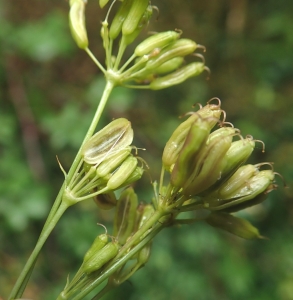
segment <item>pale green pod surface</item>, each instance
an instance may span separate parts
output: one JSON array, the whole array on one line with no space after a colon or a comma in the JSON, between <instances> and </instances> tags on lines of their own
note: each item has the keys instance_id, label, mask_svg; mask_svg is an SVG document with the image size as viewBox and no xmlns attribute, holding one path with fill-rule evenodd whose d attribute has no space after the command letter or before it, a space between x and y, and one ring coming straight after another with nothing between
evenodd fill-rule
<instances>
[{"instance_id":1,"label":"pale green pod surface","mask_svg":"<svg viewBox=\"0 0 293 300\"><path fill-rule=\"evenodd\" d=\"M228 150L232 142L232 137L228 136L223 138L219 138L208 145L206 145L206 148L202 149L199 155L198 161L195 166L194 170L189 179L183 188L183 194L187 196L194 196L204 191L214 184L221 176L221 172L224 167L224 163L223 158L225 154Z\"/></svg>"},{"instance_id":2,"label":"pale green pod surface","mask_svg":"<svg viewBox=\"0 0 293 300\"><path fill-rule=\"evenodd\" d=\"M183 57L192 53L196 50L197 46L197 44L193 41L189 39L179 39L172 43L168 46L163 49L159 54L159 55L148 61L145 67L148 70L153 70L155 71L157 67L169 60L179 56Z\"/></svg>"},{"instance_id":3,"label":"pale green pod surface","mask_svg":"<svg viewBox=\"0 0 293 300\"><path fill-rule=\"evenodd\" d=\"M248 181L259 172L258 168L253 165L249 164L240 167L219 189L218 191L218 195L219 199L227 199L234 198L239 192L243 186L246 186Z\"/></svg>"},{"instance_id":4,"label":"pale green pod surface","mask_svg":"<svg viewBox=\"0 0 293 300\"><path fill-rule=\"evenodd\" d=\"M224 137L230 135L234 135L239 130L233 127L222 127L214 131L210 134L208 138L207 143L208 144L214 140L220 137ZM233 143L232 144L230 148L232 147Z\"/></svg>"},{"instance_id":5,"label":"pale green pod surface","mask_svg":"<svg viewBox=\"0 0 293 300\"><path fill-rule=\"evenodd\" d=\"M210 225L214 227L219 228L226 231L231 233L239 237L246 239L262 238L262 237L259 233L258 229L251 224L251 223L244 219L236 217L227 213L221 212L213 212L207 217L206 222Z\"/></svg>"},{"instance_id":6,"label":"pale green pod surface","mask_svg":"<svg viewBox=\"0 0 293 300\"><path fill-rule=\"evenodd\" d=\"M118 243L113 241L105 245L103 248L96 252L96 253L83 263L82 268L85 273L89 274L100 269L107 263L117 255L120 247Z\"/></svg>"},{"instance_id":7,"label":"pale green pod surface","mask_svg":"<svg viewBox=\"0 0 293 300\"><path fill-rule=\"evenodd\" d=\"M147 246L145 246L140 250L138 254L137 263L142 267L148 262L151 252L151 242L147 244L145 245Z\"/></svg>"},{"instance_id":8,"label":"pale green pod surface","mask_svg":"<svg viewBox=\"0 0 293 300\"><path fill-rule=\"evenodd\" d=\"M193 122L198 118L198 114L193 114L185 121L180 124L175 130L172 134L170 138L167 142L164 149L163 153L162 158L163 165L166 170L170 172L177 159L182 148L184 144L186 137Z\"/></svg>"},{"instance_id":9,"label":"pale green pod surface","mask_svg":"<svg viewBox=\"0 0 293 300\"><path fill-rule=\"evenodd\" d=\"M110 192L102 194L100 194L93 197L94 201L99 208L104 210L108 210L111 209L116 206L117 202L115 194L113 191L110 191Z\"/></svg>"},{"instance_id":10,"label":"pale green pod surface","mask_svg":"<svg viewBox=\"0 0 293 300\"><path fill-rule=\"evenodd\" d=\"M125 35L129 35L133 33L139 25L139 23L141 19L148 7L149 1L150 0L133 0L133 2L130 8L129 12L122 25L122 34Z\"/></svg>"},{"instance_id":11,"label":"pale green pod surface","mask_svg":"<svg viewBox=\"0 0 293 300\"><path fill-rule=\"evenodd\" d=\"M220 108L220 104L208 104L206 105L197 111L195 112L198 114L203 118L207 118L208 119L210 123L211 129L216 125L222 113L221 106Z\"/></svg>"},{"instance_id":12,"label":"pale green pod surface","mask_svg":"<svg viewBox=\"0 0 293 300\"><path fill-rule=\"evenodd\" d=\"M97 166L96 171L96 175L100 177L104 177L111 173L119 167L123 162L130 154L131 150L131 146L129 146L125 148L110 154L110 155Z\"/></svg>"},{"instance_id":13,"label":"pale green pod surface","mask_svg":"<svg viewBox=\"0 0 293 300\"><path fill-rule=\"evenodd\" d=\"M88 40L85 23L85 7L86 1L82 0L70 0L69 22L71 33L73 37L79 48L84 49L88 48Z\"/></svg>"},{"instance_id":14,"label":"pale green pod surface","mask_svg":"<svg viewBox=\"0 0 293 300\"><path fill-rule=\"evenodd\" d=\"M131 123L126 119L120 118L113 121L105 127L92 136L84 145L82 149L82 153L84 161L90 164L98 164L102 162L110 154L125 148L129 146L132 142L133 138L133 131L131 127Z\"/></svg>"},{"instance_id":15,"label":"pale green pod surface","mask_svg":"<svg viewBox=\"0 0 293 300\"><path fill-rule=\"evenodd\" d=\"M226 164L226 165L223 171L223 175L229 174L230 172L235 170L236 169L241 165L246 162L246 161L250 156L253 151L255 146L255 142L251 139L250 138L246 138L246 139L233 142L230 147L225 156Z\"/></svg>"},{"instance_id":16,"label":"pale green pod surface","mask_svg":"<svg viewBox=\"0 0 293 300\"><path fill-rule=\"evenodd\" d=\"M107 184L107 188L110 190L115 190L121 187L131 175L135 170L138 162L136 158L132 156L128 156L114 174L109 179Z\"/></svg>"},{"instance_id":17,"label":"pale green pod surface","mask_svg":"<svg viewBox=\"0 0 293 300\"><path fill-rule=\"evenodd\" d=\"M245 180L239 180L242 184L238 189L233 192L235 193L230 193L225 195L221 194L218 201L209 201L208 204L210 210L222 210L233 206L237 206L248 201L249 202L253 200L257 201L259 195L267 193L272 189L274 177L274 172L271 170L263 170L265 171L260 171L253 176L249 180L243 181ZM227 198L223 198L224 195Z\"/></svg>"},{"instance_id":18,"label":"pale green pod surface","mask_svg":"<svg viewBox=\"0 0 293 300\"><path fill-rule=\"evenodd\" d=\"M102 8L108 4L109 0L99 0L99 6Z\"/></svg>"},{"instance_id":19,"label":"pale green pod surface","mask_svg":"<svg viewBox=\"0 0 293 300\"><path fill-rule=\"evenodd\" d=\"M205 121L207 120L200 117L198 117L191 126L188 133L183 146L180 152L171 174L171 185L178 187L182 187L189 178L193 170L194 166L194 158L205 145L210 131L209 124Z\"/></svg>"},{"instance_id":20,"label":"pale green pod surface","mask_svg":"<svg viewBox=\"0 0 293 300\"><path fill-rule=\"evenodd\" d=\"M124 187L129 185L134 182L138 180L142 177L144 170L142 167L137 166L135 169L127 179L120 187Z\"/></svg>"},{"instance_id":21,"label":"pale green pod surface","mask_svg":"<svg viewBox=\"0 0 293 300\"><path fill-rule=\"evenodd\" d=\"M109 37L114 40L115 39L117 38L120 33L122 29L123 22L124 22L128 14L133 2L133 0L124 0L120 6L118 10L111 23L109 31Z\"/></svg>"},{"instance_id":22,"label":"pale green pod surface","mask_svg":"<svg viewBox=\"0 0 293 300\"><path fill-rule=\"evenodd\" d=\"M98 236L97 236L93 243L89 249L86 253L84 257L84 261L87 261L101 249L108 243L108 236L106 234L102 234Z\"/></svg>"},{"instance_id":23,"label":"pale green pod surface","mask_svg":"<svg viewBox=\"0 0 293 300\"><path fill-rule=\"evenodd\" d=\"M195 62L187 65L169 74L162 77L160 77L152 81L149 87L150 89L154 90L158 90L170 87L179 84L192 77L200 75L204 70L205 68L204 64L200 62Z\"/></svg>"},{"instance_id":24,"label":"pale green pod surface","mask_svg":"<svg viewBox=\"0 0 293 300\"><path fill-rule=\"evenodd\" d=\"M167 46L171 43L178 39L180 37L180 33L179 33L175 31L165 31L167 32L163 32L155 34L147 38L143 41L135 48L134 53L137 56L141 56L149 54L156 48L161 49Z\"/></svg>"},{"instance_id":25,"label":"pale green pod surface","mask_svg":"<svg viewBox=\"0 0 293 300\"><path fill-rule=\"evenodd\" d=\"M119 243L123 245L127 239L132 233L134 229L136 221L136 211L138 203L137 196L132 188L128 188L122 192L118 201L115 214L113 228L113 235L118 238Z\"/></svg>"},{"instance_id":26,"label":"pale green pod surface","mask_svg":"<svg viewBox=\"0 0 293 300\"><path fill-rule=\"evenodd\" d=\"M155 72L158 75L163 75L172 72L176 70L183 64L184 60L184 58L182 57L176 57L164 63L157 68Z\"/></svg>"},{"instance_id":27,"label":"pale green pod surface","mask_svg":"<svg viewBox=\"0 0 293 300\"><path fill-rule=\"evenodd\" d=\"M225 165L221 173L221 178L212 186L206 191L204 195L208 195L214 191L220 189L221 185L225 185L224 182L228 180L239 167L244 164L251 154L254 148L255 144L253 140L249 139L244 139L246 140L241 140L233 142L228 150L225 155L223 159L225 161ZM231 130L234 128L230 128ZM217 131L222 129L222 128ZM210 138L208 141L209 142Z\"/></svg>"}]
</instances>

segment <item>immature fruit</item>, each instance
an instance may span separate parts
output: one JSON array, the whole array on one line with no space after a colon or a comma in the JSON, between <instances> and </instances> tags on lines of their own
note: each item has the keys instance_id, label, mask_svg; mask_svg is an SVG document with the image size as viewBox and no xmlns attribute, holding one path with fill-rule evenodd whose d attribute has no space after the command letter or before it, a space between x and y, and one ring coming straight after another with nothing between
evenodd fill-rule
<instances>
[{"instance_id":1,"label":"immature fruit","mask_svg":"<svg viewBox=\"0 0 293 300\"><path fill-rule=\"evenodd\" d=\"M82 49L86 49L88 46L88 39L85 24L85 5L87 2L87 0L70 0L69 24L70 26L71 32L74 39L78 46Z\"/></svg>"}]
</instances>

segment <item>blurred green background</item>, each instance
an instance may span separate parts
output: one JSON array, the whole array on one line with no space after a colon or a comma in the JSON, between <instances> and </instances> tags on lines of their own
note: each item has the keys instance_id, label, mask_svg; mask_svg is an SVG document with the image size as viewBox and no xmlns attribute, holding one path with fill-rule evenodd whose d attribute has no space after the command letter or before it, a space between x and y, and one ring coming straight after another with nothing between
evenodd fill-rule
<instances>
[{"instance_id":1,"label":"blurred green background","mask_svg":"<svg viewBox=\"0 0 293 300\"><path fill-rule=\"evenodd\" d=\"M158 300L183 300L246 299L261 300L272 299L293 300L293 238L292 234L293 216L292 192L293 176L293 33L293 1L287 0L272 1L250 0L217 0L199 1L157 0L152 3L159 6L160 12L158 20L153 19L147 30L157 31L181 29L186 37L206 46L206 63L211 69L210 79L206 80L205 75L191 79L181 85L160 91L137 91L118 88L114 91L100 125L120 116L130 118L135 131L135 146L147 148L142 154L151 167L150 173L153 179L159 178L160 158L164 144L179 122L177 117L190 109L192 104L199 102L203 104L212 97L219 96L230 121L241 130L243 135L250 134L266 143L266 152L262 153L260 143L250 162L274 161L275 170L281 173L286 180L288 188L283 188L282 180L276 178L280 189L272 192L265 203L240 214L256 225L269 240L245 241L202 224L166 229L156 237L150 262L126 283L108 295L103 299ZM57 154L64 168L68 169L90 123L104 86L104 78L85 53L75 46L68 29L68 2L64 0L33 0L11 1L0 0L0 243L0 299L6 299L21 269L35 244L47 214L64 177L55 159ZM24 298L39 299L54 299L64 286L67 274L76 271L86 250L96 235L104 232L97 222L110 226L112 212L99 212L90 200L69 209L47 242L40 256ZM101 62L105 61L100 36L100 24L106 12L99 9L97 2L90 0L87 7L87 26L90 39L90 47ZM152 193L148 174L136 186L141 201L149 201Z\"/></svg>"}]
</instances>

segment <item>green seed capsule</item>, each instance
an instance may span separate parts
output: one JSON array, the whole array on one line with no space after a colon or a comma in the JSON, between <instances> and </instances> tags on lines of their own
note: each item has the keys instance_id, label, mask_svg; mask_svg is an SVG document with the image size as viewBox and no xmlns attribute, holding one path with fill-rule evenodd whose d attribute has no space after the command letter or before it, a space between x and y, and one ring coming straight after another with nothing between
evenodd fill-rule
<instances>
[{"instance_id":1,"label":"green seed capsule","mask_svg":"<svg viewBox=\"0 0 293 300\"><path fill-rule=\"evenodd\" d=\"M111 173L121 165L125 159L129 156L131 151L131 147L129 146L125 148L110 154L106 159L102 161L96 169L96 175L99 177L104 177Z\"/></svg>"},{"instance_id":2,"label":"green seed capsule","mask_svg":"<svg viewBox=\"0 0 293 300\"><path fill-rule=\"evenodd\" d=\"M124 22L128 14L133 2L133 0L124 0L118 10L111 24L109 32L109 38L113 40L117 38L120 33L122 29L123 22Z\"/></svg>"},{"instance_id":3,"label":"green seed capsule","mask_svg":"<svg viewBox=\"0 0 293 300\"><path fill-rule=\"evenodd\" d=\"M170 87L179 84L192 77L200 75L205 69L205 67L203 63L198 62L194 62L187 65L165 76L157 78L151 82L149 88L153 90L158 90Z\"/></svg>"},{"instance_id":4,"label":"green seed capsule","mask_svg":"<svg viewBox=\"0 0 293 300\"><path fill-rule=\"evenodd\" d=\"M100 250L108 243L108 238L107 234L102 234L98 236L97 236L93 243L89 249L86 253L84 257L84 262L89 260L90 259Z\"/></svg>"},{"instance_id":5,"label":"green seed capsule","mask_svg":"<svg viewBox=\"0 0 293 300\"><path fill-rule=\"evenodd\" d=\"M117 203L116 213L115 214L113 228L113 234L118 240L121 245L125 243L127 239L132 233L134 229L136 221L136 210L138 203L137 196L132 188L128 188L123 191Z\"/></svg>"},{"instance_id":6,"label":"green seed capsule","mask_svg":"<svg viewBox=\"0 0 293 300\"><path fill-rule=\"evenodd\" d=\"M142 167L137 166L135 169L127 179L122 185L121 187L124 187L129 185L134 182L138 180L142 177L144 170Z\"/></svg>"},{"instance_id":7,"label":"green seed capsule","mask_svg":"<svg viewBox=\"0 0 293 300\"><path fill-rule=\"evenodd\" d=\"M157 68L155 73L158 75L161 75L169 73L174 71L178 69L183 63L184 62L184 58L182 57L176 57L164 63Z\"/></svg>"},{"instance_id":8,"label":"green seed capsule","mask_svg":"<svg viewBox=\"0 0 293 300\"><path fill-rule=\"evenodd\" d=\"M147 38L142 42L135 48L134 53L137 56L141 56L149 54L156 48L161 49L167 46L171 43L178 39L180 37L181 33L174 31L165 31L167 32L158 33L151 36Z\"/></svg>"},{"instance_id":9,"label":"green seed capsule","mask_svg":"<svg viewBox=\"0 0 293 300\"><path fill-rule=\"evenodd\" d=\"M116 206L117 202L116 197L114 193L115 192L110 191L110 192L104 194L100 194L93 197L94 201L99 208L104 210L108 210L111 209Z\"/></svg>"},{"instance_id":10,"label":"green seed capsule","mask_svg":"<svg viewBox=\"0 0 293 300\"><path fill-rule=\"evenodd\" d=\"M128 156L114 174L109 179L107 184L107 188L110 190L115 190L121 187L131 175L135 170L138 162L136 158L132 156Z\"/></svg>"},{"instance_id":11,"label":"green seed capsule","mask_svg":"<svg viewBox=\"0 0 293 300\"><path fill-rule=\"evenodd\" d=\"M88 48L88 40L85 23L85 5L87 2L87 0L70 0L69 24L70 26L71 33L73 37L79 48L84 49Z\"/></svg>"},{"instance_id":12,"label":"green seed capsule","mask_svg":"<svg viewBox=\"0 0 293 300\"><path fill-rule=\"evenodd\" d=\"M228 136L226 137L217 139L204 147L196 158L196 164L193 172L183 188L183 194L187 196L193 196L197 195L205 190L215 183L221 176L221 172L224 167L224 163L223 158L225 154L228 150L232 142L232 136Z\"/></svg>"},{"instance_id":13,"label":"green seed capsule","mask_svg":"<svg viewBox=\"0 0 293 300\"><path fill-rule=\"evenodd\" d=\"M251 224L251 223L244 219L233 216L227 213L221 212L214 212L209 215L206 220L207 223L212 226L215 227L222 229L231 233L239 237L246 239L263 238L259 233L258 229Z\"/></svg>"},{"instance_id":14,"label":"green seed capsule","mask_svg":"<svg viewBox=\"0 0 293 300\"><path fill-rule=\"evenodd\" d=\"M179 56L183 57L192 53L196 50L197 46L197 44L193 41L189 39L179 39L163 49L159 54L159 55L154 58L149 60L146 64L145 68L148 70L153 70L155 71L157 67L169 60Z\"/></svg>"},{"instance_id":15,"label":"green seed capsule","mask_svg":"<svg viewBox=\"0 0 293 300\"><path fill-rule=\"evenodd\" d=\"M146 243L146 247L145 245L139 252L138 255L137 262L140 267L140 268L144 266L148 261L151 253L151 242L147 244Z\"/></svg>"},{"instance_id":16,"label":"green seed capsule","mask_svg":"<svg viewBox=\"0 0 293 300\"><path fill-rule=\"evenodd\" d=\"M107 263L117 255L120 247L118 243L113 241L105 245L103 248L96 252L96 253L83 263L82 268L85 273L89 274L100 269Z\"/></svg>"},{"instance_id":17,"label":"green seed capsule","mask_svg":"<svg viewBox=\"0 0 293 300\"><path fill-rule=\"evenodd\" d=\"M238 131L239 130L233 127L222 127L214 131L210 134L208 138L207 143L208 144L214 140L218 138L227 136L231 135L231 136L236 134ZM233 143L232 144L230 148L232 147Z\"/></svg>"},{"instance_id":18,"label":"green seed capsule","mask_svg":"<svg viewBox=\"0 0 293 300\"><path fill-rule=\"evenodd\" d=\"M171 174L171 183L173 186L182 187L188 179L193 171L194 165L194 158L205 145L210 131L209 124L205 120L200 117L198 117L191 126L188 133L183 146L180 152Z\"/></svg>"},{"instance_id":19,"label":"green seed capsule","mask_svg":"<svg viewBox=\"0 0 293 300\"><path fill-rule=\"evenodd\" d=\"M120 118L113 121L91 137L83 146L82 151L84 161L90 164L98 164L102 162L106 157L112 153L115 153L127 147L132 143L133 137L133 131L131 127L131 123L126 119Z\"/></svg>"},{"instance_id":20,"label":"green seed capsule","mask_svg":"<svg viewBox=\"0 0 293 300\"><path fill-rule=\"evenodd\" d=\"M123 23L122 28L122 34L125 35L129 35L133 33L139 25L139 23L141 19L148 7L149 1L150 0L133 0L133 2L128 14Z\"/></svg>"}]
</instances>

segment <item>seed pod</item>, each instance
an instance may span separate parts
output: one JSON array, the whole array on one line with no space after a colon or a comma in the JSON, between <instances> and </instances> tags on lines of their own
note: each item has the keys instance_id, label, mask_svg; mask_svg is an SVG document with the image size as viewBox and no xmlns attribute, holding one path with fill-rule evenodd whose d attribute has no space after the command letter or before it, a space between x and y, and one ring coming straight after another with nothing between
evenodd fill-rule
<instances>
[{"instance_id":1,"label":"seed pod","mask_svg":"<svg viewBox=\"0 0 293 300\"><path fill-rule=\"evenodd\" d=\"M221 170L223 169L224 165L223 157L228 150L232 142L232 136L227 136L223 138L218 138L201 150L196 159L196 164L193 172L183 188L183 194L187 196L194 196L202 192L208 188L218 180L221 176Z\"/></svg>"},{"instance_id":2,"label":"seed pod","mask_svg":"<svg viewBox=\"0 0 293 300\"><path fill-rule=\"evenodd\" d=\"M109 179L107 184L107 188L110 190L115 190L123 186L127 180L135 170L138 162L136 158L132 156L128 156L114 174Z\"/></svg>"},{"instance_id":3,"label":"seed pod","mask_svg":"<svg viewBox=\"0 0 293 300\"><path fill-rule=\"evenodd\" d=\"M141 19L148 6L149 0L133 0L133 2L130 9L128 14L123 23L122 28L122 34L125 35L129 35L133 33L138 26Z\"/></svg>"},{"instance_id":4,"label":"seed pod","mask_svg":"<svg viewBox=\"0 0 293 300\"><path fill-rule=\"evenodd\" d=\"M257 199L259 195L268 193L272 188L272 183L274 179L274 172L271 170L263 170L251 175L246 181L244 177L240 177L237 182L235 173L231 178L237 183L238 189L236 189L233 185L231 190L228 190L225 182L223 185L223 187L218 190L217 198L213 200L203 200L207 203L207 207L211 210L222 210L233 206L237 206L242 203L253 200ZM227 182L231 184L230 178ZM253 166L256 168L258 166Z\"/></svg>"},{"instance_id":5,"label":"seed pod","mask_svg":"<svg viewBox=\"0 0 293 300\"><path fill-rule=\"evenodd\" d=\"M171 185L178 187L182 187L188 179L193 171L194 165L194 158L205 145L208 137L210 130L208 122L200 117L198 117L191 126L187 135L183 146L180 152L173 169L171 175Z\"/></svg>"},{"instance_id":6,"label":"seed pod","mask_svg":"<svg viewBox=\"0 0 293 300\"><path fill-rule=\"evenodd\" d=\"M137 27L132 33L127 35L123 35L122 39L124 44L127 45L131 44L137 37L140 33L144 27L146 25L147 25L152 16L153 10L153 9L152 5L148 5L148 6L140 20Z\"/></svg>"},{"instance_id":7,"label":"seed pod","mask_svg":"<svg viewBox=\"0 0 293 300\"><path fill-rule=\"evenodd\" d=\"M99 208L105 210L107 210L111 209L116 206L117 202L116 197L113 191L111 191L109 192L104 194L100 194L93 197L94 201Z\"/></svg>"},{"instance_id":8,"label":"seed pod","mask_svg":"<svg viewBox=\"0 0 293 300\"><path fill-rule=\"evenodd\" d=\"M87 2L87 0L70 0L69 24L70 26L71 33L73 37L79 48L84 49L88 48L88 40L85 23L85 5Z\"/></svg>"},{"instance_id":9,"label":"seed pod","mask_svg":"<svg viewBox=\"0 0 293 300\"><path fill-rule=\"evenodd\" d=\"M109 32L109 38L113 40L117 38L120 33L122 29L123 22L124 22L129 12L131 7L134 0L124 0L118 10L112 21Z\"/></svg>"},{"instance_id":10,"label":"seed pod","mask_svg":"<svg viewBox=\"0 0 293 300\"><path fill-rule=\"evenodd\" d=\"M82 268L85 273L89 274L100 269L113 258L118 254L119 248L120 248L118 243L114 241L105 245L103 248L96 252L96 253L83 263Z\"/></svg>"},{"instance_id":11,"label":"seed pod","mask_svg":"<svg viewBox=\"0 0 293 300\"><path fill-rule=\"evenodd\" d=\"M107 2L108 4L109 0L99 0L99 4L100 8L102 8L107 5Z\"/></svg>"},{"instance_id":12,"label":"seed pod","mask_svg":"<svg viewBox=\"0 0 293 300\"><path fill-rule=\"evenodd\" d=\"M158 90L170 87L179 84L192 77L200 75L205 69L205 67L203 63L198 62L194 62L187 65L169 74L162 77L157 78L151 82L149 88L153 90Z\"/></svg>"},{"instance_id":13,"label":"seed pod","mask_svg":"<svg viewBox=\"0 0 293 300\"><path fill-rule=\"evenodd\" d=\"M233 127L222 127L214 131L210 134L208 138L207 143L208 144L214 140L218 138L227 136L231 135L231 136L235 135L238 131L239 130ZM232 144L230 148L232 147L233 143Z\"/></svg>"},{"instance_id":14,"label":"seed pod","mask_svg":"<svg viewBox=\"0 0 293 300\"><path fill-rule=\"evenodd\" d=\"M227 213L221 212L214 212L209 215L205 221L210 225L224 230L229 232L239 237L246 239L263 238L259 233L258 229L251 224L251 223L244 219L236 217Z\"/></svg>"},{"instance_id":15,"label":"seed pod","mask_svg":"<svg viewBox=\"0 0 293 300\"><path fill-rule=\"evenodd\" d=\"M184 58L182 57L176 57L162 64L156 69L156 73L157 75L161 75L169 73L174 71L178 69L183 63L184 62Z\"/></svg>"},{"instance_id":16,"label":"seed pod","mask_svg":"<svg viewBox=\"0 0 293 300\"><path fill-rule=\"evenodd\" d=\"M241 165L246 162L246 161L250 156L255 147L255 143L251 138L247 138L245 139L233 142L230 147L225 156L226 164L225 168L223 170L223 175L229 174L234 171Z\"/></svg>"},{"instance_id":17,"label":"seed pod","mask_svg":"<svg viewBox=\"0 0 293 300\"><path fill-rule=\"evenodd\" d=\"M142 167L137 166L135 169L127 179L120 187L124 187L129 185L134 182L138 180L142 177L144 170Z\"/></svg>"},{"instance_id":18,"label":"seed pod","mask_svg":"<svg viewBox=\"0 0 293 300\"><path fill-rule=\"evenodd\" d=\"M90 259L100 250L108 243L108 238L107 234L102 234L98 236L97 236L93 243L89 249L86 253L84 257L84 262L89 260Z\"/></svg>"},{"instance_id":19,"label":"seed pod","mask_svg":"<svg viewBox=\"0 0 293 300\"><path fill-rule=\"evenodd\" d=\"M116 213L115 214L113 228L113 234L118 240L121 245L123 245L134 230L136 219L136 210L138 203L137 196L132 188L128 188L122 192L120 197L117 203Z\"/></svg>"},{"instance_id":20,"label":"seed pod","mask_svg":"<svg viewBox=\"0 0 293 300\"><path fill-rule=\"evenodd\" d=\"M161 49L167 46L171 43L178 39L180 37L181 33L174 31L165 31L167 32L163 32L155 34L147 38L142 42L135 48L134 53L137 56L141 56L146 55L150 53L156 48Z\"/></svg>"},{"instance_id":21,"label":"seed pod","mask_svg":"<svg viewBox=\"0 0 293 300\"><path fill-rule=\"evenodd\" d=\"M197 44L193 41L189 39L179 39L163 49L159 54L159 55L155 57L147 62L145 68L148 70L154 70L162 64L171 59L178 56L183 57L192 53L196 50L197 46Z\"/></svg>"},{"instance_id":22,"label":"seed pod","mask_svg":"<svg viewBox=\"0 0 293 300\"><path fill-rule=\"evenodd\" d=\"M147 244L139 251L138 255L137 262L139 266L139 268L143 267L148 261L151 253L151 242Z\"/></svg>"},{"instance_id":23,"label":"seed pod","mask_svg":"<svg viewBox=\"0 0 293 300\"><path fill-rule=\"evenodd\" d=\"M120 118L113 121L95 134L83 145L82 152L84 161L90 164L98 164L102 162L109 154L117 152L127 147L132 143L133 137L133 131L131 127L131 123L126 119Z\"/></svg>"},{"instance_id":24,"label":"seed pod","mask_svg":"<svg viewBox=\"0 0 293 300\"><path fill-rule=\"evenodd\" d=\"M131 151L131 147L129 146L122 149L113 153L109 154L106 159L101 162L96 169L96 175L100 177L104 177L111 173L119 167L123 162L129 156Z\"/></svg>"},{"instance_id":25,"label":"seed pod","mask_svg":"<svg viewBox=\"0 0 293 300\"><path fill-rule=\"evenodd\" d=\"M219 189L217 193L219 199L229 199L233 197L232 195L236 195L240 191L243 186L246 186L248 181L254 176L259 173L259 171L257 167L253 165L249 164L239 168Z\"/></svg>"},{"instance_id":26,"label":"seed pod","mask_svg":"<svg viewBox=\"0 0 293 300\"><path fill-rule=\"evenodd\" d=\"M170 172L173 167L173 166L177 160L180 152L184 144L187 135L193 122L198 118L198 114L192 114L188 119L180 124L175 130L172 134L170 138L167 142L163 152L162 159L164 168Z\"/></svg>"}]
</instances>

